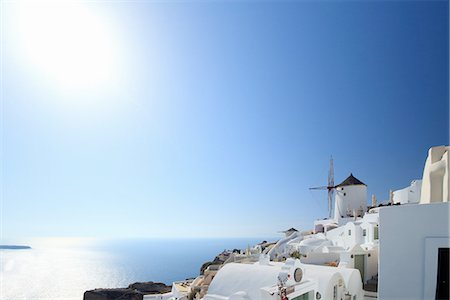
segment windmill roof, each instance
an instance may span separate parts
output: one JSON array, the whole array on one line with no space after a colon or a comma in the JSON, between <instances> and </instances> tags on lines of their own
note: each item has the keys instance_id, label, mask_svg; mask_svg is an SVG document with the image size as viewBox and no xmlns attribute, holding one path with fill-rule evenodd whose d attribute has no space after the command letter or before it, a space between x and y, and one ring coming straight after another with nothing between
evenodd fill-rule
<instances>
[{"instance_id":1,"label":"windmill roof","mask_svg":"<svg viewBox=\"0 0 450 300\"><path fill-rule=\"evenodd\" d=\"M344 181L337 185L335 186L338 187L346 186L357 185L366 185L361 181L355 177L354 177L352 173L344 180Z\"/></svg>"}]
</instances>

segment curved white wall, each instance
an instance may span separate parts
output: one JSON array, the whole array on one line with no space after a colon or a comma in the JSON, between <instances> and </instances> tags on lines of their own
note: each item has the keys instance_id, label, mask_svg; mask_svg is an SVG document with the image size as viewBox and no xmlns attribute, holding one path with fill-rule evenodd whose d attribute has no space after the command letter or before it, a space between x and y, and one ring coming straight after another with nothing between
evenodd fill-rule
<instances>
[{"instance_id":1,"label":"curved white wall","mask_svg":"<svg viewBox=\"0 0 450 300\"><path fill-rule=\"evenodd\" d=\"M450 160L449 156L450 148L449 146L430 147L424 169L422 182L421 197L420 203L423 204L435 202L446 202L450 201L450 195L449 191L450 181Z\"/></svg>"},{"instance_id":2,"label":"curved white wall","mask_svg":"<svg viewBox=\"0 0 450 300\"><path fill-rule=\"evenodd\" d=\"M422 180L415 180L413 181L412 181L410 186L407 187L393 192L393 202L396 203L404 204L413 203L418 203L420 200L421 194Z\"/></svg>"},{"instance_id":3,"label":"curved white wall","mask_svg":"<svg viewBox=\"0 0 450 300\"><path fill-rule=\"evenodd\" d=\"M367 208L367 186L363 185L352 185L350 186L345 186L336 188L334 215L335 220L337 220L348 217L347 214L353 215L353 210L362 211L361 218Z\"/></svg>"},{"instance_id":4,"label":"curved white wall","mask_svg":"<svg viewBox=\"0 0 450 300\"><path fill-rule=\"evenodd\" d=\"M216 295L227 298L239 292L245 292L247 297L250 299L260 299L261 292L260 290L262 287L275 285L283 264L262 265L258 264L250 264L228 263L221 268L211 283L208 290L208 294ZM208 300L208 295L204 298Z\"/></svg>"}]
</instances>

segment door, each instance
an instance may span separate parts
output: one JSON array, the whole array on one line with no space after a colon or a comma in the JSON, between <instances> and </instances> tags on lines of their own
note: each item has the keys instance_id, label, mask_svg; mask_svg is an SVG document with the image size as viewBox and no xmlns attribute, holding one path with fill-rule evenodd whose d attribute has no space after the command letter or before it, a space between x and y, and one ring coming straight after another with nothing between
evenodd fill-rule
<instances>
[{"instance_id":1,"label":"door","mask_svg":"<svg viewBox=\"0 0 450 300\"><path fill-rule=\"evenodd\" d=\"M362 282L364 283L364 263L365 258L364 255L355 255L354 258L354 268L359 270L361 275Z\"/></svg>"},{"instance_id":2,"label":"door","mask_svg":"<svg viewBox=\"0 0 450 300\"><path fill-rule=\"evenodd\" d=\"M435 299L440 300L449 299L449 271L450 273L449 266L449 248L438 248L438 261L437 278L436 295Z\"/></svg>"}]
</instances>

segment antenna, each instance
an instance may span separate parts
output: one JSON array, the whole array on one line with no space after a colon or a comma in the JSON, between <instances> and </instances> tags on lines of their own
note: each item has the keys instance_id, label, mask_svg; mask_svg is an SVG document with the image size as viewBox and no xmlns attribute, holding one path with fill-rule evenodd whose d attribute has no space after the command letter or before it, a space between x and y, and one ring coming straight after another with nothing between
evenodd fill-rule
<instances>
[{"instance_id":1,"label":"antenna","mask_svg":"<svg viewBox=\"0 0 450 300\"><path fill-rule=\"evenodd\" d=\"M330 156L330 162L328 176L328 186L312 187L308 189L313 190L327 190L328 192L328 202L329 218L331 218L332 208L333 197L335 188L334 181L334 163L333 158L334 157Z\"/></svg>"}]
</instances>

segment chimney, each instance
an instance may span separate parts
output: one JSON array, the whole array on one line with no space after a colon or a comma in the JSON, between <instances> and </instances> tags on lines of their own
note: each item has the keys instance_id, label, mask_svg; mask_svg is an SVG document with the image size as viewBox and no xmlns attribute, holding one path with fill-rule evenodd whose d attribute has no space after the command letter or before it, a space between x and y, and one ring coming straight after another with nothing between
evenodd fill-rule
<instances>
[{"instance_id":1,"label":"chimney","mask_svg":"<svg viewBox=\"0 0 450 300\"><path fill-rule=\"evenodd\" d=\"M259 259L259 264L262 265L269 265L270 263L270 258L268 254L260 254Z\"/></svg>"},{"instance_id":2,"label":"chimney","mask_svg":"<svg viewBox=\"0 0 450 300\"><path fill-rule=\"evenodd\" d=\"M377 204L377 200L375 195L373 193L372 198L372 207L375 207Z\"/></svg>"}]
</instances>

